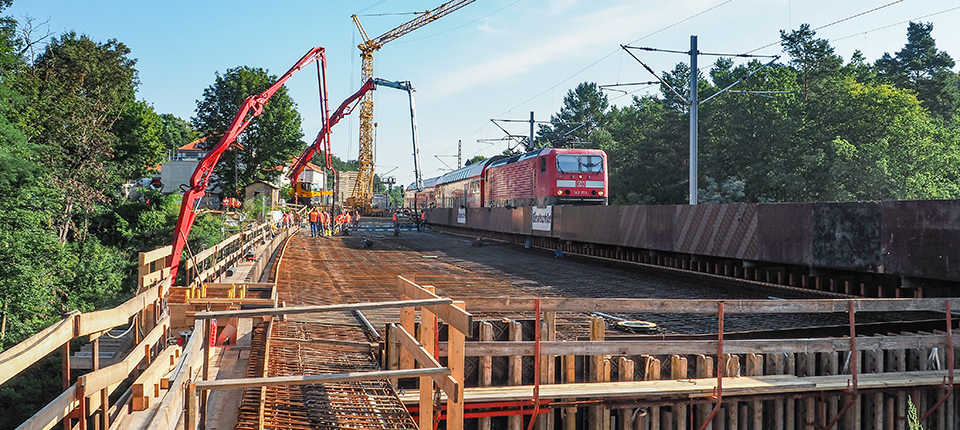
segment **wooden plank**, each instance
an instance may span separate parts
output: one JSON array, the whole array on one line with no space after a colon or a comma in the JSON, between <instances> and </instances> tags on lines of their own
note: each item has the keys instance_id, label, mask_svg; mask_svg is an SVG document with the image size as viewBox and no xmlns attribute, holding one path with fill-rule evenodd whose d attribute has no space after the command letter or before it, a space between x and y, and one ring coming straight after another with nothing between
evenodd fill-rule
<instances>
[{"instance_id":1,"label":"wooden plank","mask_svg":"<svg viewBox=\"0 0 960 430\"><path fill-rule=\"evenodd\" d=\"M149 403L142 399L146 397L156 397L157 395L153 387L160 384L160 378L171 371L174 363L169 359L178 355L179 346L175 345L170 345L159 354L156 360L147 367L136 379L131 387L132 391L133 411L142 411L149 407Z\"/></svg>"},{"instance_id":2,"label":"wooden plank","mask_svg":"<svg viewBox=\"0 0 960 430\"><path fill-rule=\"evenodd\" d=\"M620 341L541 341L541 355L652 355L668 353L683 355L690 355L715 353L717 349L717 340L645 340L628 342ZM827 352L849 350L849 340L844 338L828 338L826 339L780 339L766 340L760 339L732 340L724 340L724 351L733 354L759 353L763 354L811 352ZM907 336L857 337L857 349L894 349L920 346L925 348L942 347L946 344L946 336L934 335L911 335ZM535 346L533 342L471 342L466 345L465 350L467 356L533 356ZM441 356L445 355L447 349L445 343L440 342Z\"/></svg>"},{"instance_id":3,"label":"wooden plank","mask_svg":"<svg viewBox=\"0 0 960 430\"><path fill-rule=\"evenodd\" d=\"M419 417L419 427L422 429L432 429L433 425L434 405L433 401L434 389L434 380L430 377L420 377L419 382L420 403L421 407L418 413ZM420 339L419 340L421 346L424 345L429 346L430 350L423 350L438 367L439 363L434 356L434 347L436 339L437 319L428 309L422 307L421 312ZM434 287L429 287L425 286L424 288L432 292Z\"/></svg>"},{"instance_id":4,"label":"wooden plank","mask_svg":"<svg viewBox=\"0 0 960 430\"><path fill-rule=\"evenodd\" d=\"M172 252L172 245L167 245L151 251L143 252L139 252L139 265L143 266L156 261L162 260L169 256Z\"/></svg>"},{"instance_id":5,"label":"wooden plank","mask_svg":"<svg viewBox=\"0 0 960 430\"><path fill-rule=\"evenodd\" d=\"M403 347L410 352L415 362L420 364L422 367L435 369L438 368L445 368L434 358L430 352L425 349L423 345L419 342L401 326L402 327L398 327L398 339Z\"/></svg>"},{"instance_id":6,"label":"wooden plank","mask_svg":"<svg viewBox=\"0 0 960 430\"><path fill-rule=\"evenodd\" d=\"M522 356L518 355L511 355L508 361L508 385L518 386L522 385ZM507 320L509 341L514 342L522 342L522 326L520 322L511 320ZM518 415L512 415L507 418L508 430L522 430L522 416Z\"/></svg>"},{"instance_id":7,"label":"wooden plank","mask_svg":"<svg viewBox=\"0 0 960 430\"><path fill-rule=\"evenodd\" d=\"M611 382L556 384L541 386L541 399L548 400L567 398L575 398L587 400L619 400L641 398L647 395L651 398L708 399L712 396L716 383L716 378L683 380L621 381ZM756 395L786 392L816 391L818 387L815 382L803 380L791 375L771 376L753 378L746 377L736 378L727 378L723 379L725 396ZM515 401L530 400L533 390L532 384L523 386L473 387L464 390L465 399L468 403L500 401ZM416 404L419 400L418 393L407 393L399 397L406 404Z\"/></svg>"},{"instance_id":8,"label":"wooden plank","mask_svg":"<svg viewBox=\"0 0 960 430\"><path fill-rule=\"evenodd\" d=\"M688 379L688 362L687 358L679 355L673 355L670 357L671 363L671 380L677 380ZM688 412L687 405L681 405L673 406L676 411L676 418L677 428L682 429L687 429L687 419Z\"/></svg>"},{"instance_id":9,"label":"wooden plank","mask_svg":"<svg viewBox=\"0 0 960 430\"><path fill-rule=\"evenodd\" d=\"M604 430L604 413L605 407L601 405L590 406L588 410L588 419L587 424L591 430ZM603 354L592 353L589 358L590 367L589 372L591 382L603 382ZM600 342L604 340L605 332L605 320L599 316L591 315L590 322L590 343ZM541 346L541 354L543 350Z\"/></svg>"},{"instance_id":10,"label":"wooden plank","mask_svg":"<svg viewBox=\"0 0 960 430\"><path fill-rule=\"evenodd\" d=\"M464 348L466 333L451 323L448 327L448 336L450 348L450 352L448 358L448 366L450 370L450 376L459 386L463 386L464 378L464 365L465 361ZM464 405L462 395L458 392L456 396L448 396L446 425L447 430L462 430L464 427ZM463 310L464 302L460 301L456 301L451 307ZM472 316L468 322L472 327Z\"/></svg>"},{"instance_id":11,"label":"wooden plank","mask_svg":"<svg viewBox=\"0 0 960 430\"><path fill-rule=\"evenodd\" d=\"M387 379L392 377L407 378L435 375L440 375L444 376L449 374L449 368L433 368L431 369L412 369L389 371L353 372L327 374L277 377L232 379L197 381L196 386L197 390L206 391L220 389L255 388L271 386L295 386L339 382L349 382Z\"/></svg>"},{"instance_id":12,"label":"wooden plank","mask_svg":"<svg viewBox=\"0 0 960 430\"><path fill-rule=\"evenodd\" d=\"M234 310L209 312L199 312L193 317L200 319L229 318L229 317L248 318L266 316L274 316L311 313L338 312L344 311L395 308L407 306L422 306L427 305L450 304L454 300L447 298L439 298L441 299L397 301L377 302L370 302L347 304L311 306L274 308L269 309Z\"/></svg>"},{"instance_id":13,"label":"wooden plank","mask_svg":"<svg viewBox=\"0 0 960 430\"><path fill-rule=\"evenodd\" d=\"M489 356L481 356L479 359L479 378L478 385L482 387L487 387L492 385L492 358ZM493 334L493 328L491 323L483 320L480 324L480 330L479 337L481 341L491 341L494 339ZM491 417L478 417L478 430L491 430Z\"/></svg>"},{"instance_id":14,"label":"wooden plank","mask_svg":"<svg viewBox=\"0 0 960 430\"><path fill-rule=\"evenodd\" d=\"M705 354L698 354L696 357L696 364L695 372L697 379L712 378L714 371L714 358ZM707 421L709 415L713 405L705 404L695 405L695 427L701 429L710 430L713 428L711 423Z\"/></svg>"},{"instance_id":15,"label":"wooden plank","mask_svg":"<svg viewBox=\"0 0 960 430\"><path fill-rule=\"evenodd\" d=\"M170 388L161 401L147 428L163 430L173 430L177 428L178 421L183 413L184 399L186 382L194 377L197 362L201 353L200 345L202 341L202 337L196 335L191 337L185 346L184 351L171 375ZM200 323L196 321L195 327Z\"/></svg>"},{"instance_id":16,"label":"wooden plank","mask_svg":"<svg viewBox=\"0 0 960 430\"><path fill-rule=\"evenodd\" d=\"M79 406L77 395L77 384L74 384L26 421L16 428L16 430L47 430L65 418L71 412Z\"/></svg>"},{"instance_id":17,"label":"wooden plank","mask_svg":"<svg viewBox=\"0 0 960 430\"><path fill-rule=\"evenodd\" d=\"M400 308L400 325L397 327L398 331L398 340L402 339L403 335L399 333L403 331L409 334L414 332L416 322L415 307L411 306L405 306ZM402 347L398 349L399 363L399 369L410 369L414 368L415 359L412 355L412 351L410 349Z\"/></svg>"},{"instance_id":18,"label":"wooden plank","mask_svg":"<svg viewBox=\"0 0 960 430\"><path fill-rule=\"evenodd\" d=\"M747 354L746 359L745 376L755 377L763 375L763 357L757 354ZM749 407L752 412L752 429L763 429L763 402L759 401L752 401Z\"/></svg>"},{"instance_id":19,"label":"wooden plank","mask_svg":"<svg viewBox=\"0 0 960 430\"><path fill-rule=\"evenodd\" d=\"M59 348L74 337L74 321L76 316L80 314L79 311L72 311L61 320L19 343L0 353L0 384L2 384L45 356Z\"/></svg>"},{"instance_id":20,"label":"wooden plank","mask_svg":"<svg viewBox=\"0 0 960 430\"><path fill-rule=\"evenodd\" d=\"M552 384L556 382L556 356L550 355L544 355L541 369L544 373L541 377L541 384ZM545 329L541 340L552 341L557 341L556 316L556 312L547 311L543 313L543 318ZM550 413L543 415L543 426L540 430L554 429L556 425L555 421L556 417L556 413L551 409Z\"/></svg>"},{"instance_id":21,"label":"wooden plank","mask_svg":"<svg viewBox=\"0 0 960 430\"><path fill-rule=\"evenodd\" d=\"M644 380L647 381L652 381L661 380L662 375L661 368L661 364L660 360L652 356L644 356L643 358L645 363ZM648 417L650 421L649 430L660 430L661 424L661 408L658 406L651 406L648 411Z\"/></svg>"},{"instance_id":22,"label":"wooden plank","mask_svg":"<svg viewBox=\"0 0 960 430\"><path fill-rule=\"evenodd\" d=\"M698 399L710 399L716 384L716 378L700 378L684 380L628 381L619 382L554 384L541 386L541 399L549 400L575 397L584 400L649 398ZM820 376L800 378L794 375L769 375L758 377L723 378L724 398L759 395L826 392L839 393L846 389L850 375ZM931 371L914 371L903 374L863 374L859 382L862 389L890 389L920 387L936 388L942 386L943 379L947 374L946 370ZM533 385L520 386L474 387L464 390L464 397L467 403L528 400L532 395ZM419 400L418 393L408 393L399 397L406 404L416 404Z\"/></svg>"},{"instance_id":23,"label":"wooden plank","mask_svg":"<svg viewBox=\"0 0 960 430\"><path fill-rule=\"evenodd\" d=\"M160 298L159 293L169 284L169 278L165 283L151 288L134 297L115 308L81 314L77 336L84 336L94 332L102 332L121 325L127 324L130 317L142 311L156 300Z\"/></svg>"},{"instance_id":24,"label":"wooden plank","mask_svg":"<svg viewBox=\"0 0 960 430\"><path fill-rule=\"evenodd\" d=\"M577 312L590 313L594 312L615 313L671 313L717 315L719 300L604 298L551 298L540 298L542 311ZM843 299L809 299L807 300L721 300L725 305L724 314L802 313L847 313L849 300ZM950 300L955 310L960 303L960 298L930 298L912 299L854 299L856 312L890 312L925 311L944 312L946 300ZM523 297L469 297L463 298L474 312L533 312L537 298Z\"/></svg>"},{"instance_id":25,"label":"wooden plank","mask_svg":"<svg viewBox=\"0 0 960 430\"><path fill-rule=\"evenodd\" d=\"M165 335L169 320L169 316L165 316L155 328L148 333L140 343L121 361L110 366L105 367L99 370L88 373L79 378L79 383L84 386L85 392L92 393L107 388L118 383L127 378L136 367L145 357L147 351L144 346L154 345Z\"/></svg>"},{"instance_id":26,"label":"wooden plank","mask_svg":"<svg viewBox=\"0 0 960 430\"><path fill-rule=\"evenodd\" d=\"M273 299L253 298L192 298L187 300L187 303L194 305L204 305L208 304L213 305L226 305L249 306L268 306L273 309L276 305L276 303Z\"/></svg>"},{"instance_id":27,"label":"wooden plank","mask_svg":"<svg viewBox=\"0 0 960 430\"><path fill-rule=\"evenodd\" d=\"M571 355L565 355L563 358L563 381L568 384L576 382L576 377L575 356ZM577 424L577 407L569 407L564 409L563 423L563 430L576 430Z\"/></svg>"},{"instance_id":28,"label":"wooden plank","mask_svg":"<svg viewBox=\"0 0 960 430\"><path fill-rule=\"evenodd\" d=\"M618 357L618 381L630 381L634 380L635 365L634 361L625 357ZM632 408L622 408L618 410L619 420L619 430L632 430L634 427L633 413Z\"/></svg>"},{"instance_id":29,"label":"wooden plank","mask_svg":"<svg viewBox=\"0 0 960 430\"><path fill-rule=\"evenodd\" d=\"M473 316L464 309L459 308L455 306L443 304L425 305L429 307L430 311L437 315L440 319L463 333L468 337L474 337L473 328ZM397 285L399 293L401 297L405 296L415 300L441 299L437 295L424 289L415 283L398 275Z\"/></svg>"}]
</instances>

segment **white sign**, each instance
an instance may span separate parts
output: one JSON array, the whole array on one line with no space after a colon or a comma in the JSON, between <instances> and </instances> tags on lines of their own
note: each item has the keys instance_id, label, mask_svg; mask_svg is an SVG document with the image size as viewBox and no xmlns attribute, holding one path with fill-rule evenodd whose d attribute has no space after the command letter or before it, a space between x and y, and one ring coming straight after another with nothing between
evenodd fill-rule
<instances>
[{"instance_id":1,"label":"white sign","mask_svg":"<svg viewBox=\"0 0 960 430\"><path fill-rule=\"evenodd\" d=\"M464 208L458 208L458 212L457 219L458 224L466 224L466 209Z\"/></svg>"},{"instance_id":2,"label":"white sign","mask_svg":"<svg viewBox=\"0 0 960 430\"><path fill-rule=\"evenodd\" d=\"M532 230L545 231L552 231L552 206L546 206L545 208L537 207L532 207Z\"/></svg>"}]
</instances>

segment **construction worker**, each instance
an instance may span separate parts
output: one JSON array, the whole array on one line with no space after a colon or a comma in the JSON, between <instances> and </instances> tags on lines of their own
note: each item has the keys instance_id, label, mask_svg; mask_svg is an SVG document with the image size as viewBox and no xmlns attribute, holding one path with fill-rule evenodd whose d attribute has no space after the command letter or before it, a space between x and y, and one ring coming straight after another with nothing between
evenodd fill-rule
<instances>
[{"instance_id":1,"label":"construction worker","mask_svg":"<svg viewBox=\"0 0 960 430\"><path fill-rule=\"evenodd\" d=\"M422 210L420 218L420 222L418 225L418 231L423 231L425 226L426 221L425 212L423 211Z\"/></svg>"},{"instance_id":2,"label":"construction worker","mask_svg":"<svg viewBox=\"0 0 960 430\"><path fill-rule=\"evenodd\" d=\"M311 237L316 237L319 233L320 229L321 213L314 206L309 214L309 220L311 228Z\"/></svg>"},{"instance_id":3,"label":"construction worker","mask_svg":"<svg viewBox=\"0 0 960 430\"><path fill-rule=\"evenodd\" d=\"M359 210L355 210L355 211L353 215L353 219L354 229L358 229L359 225L360 215Z\"/></svg>"},{"instance_id":4,"label":"construction worker","mask_svg":"<svg viewBox=\"0 0 960 430\"><path fill-rule=\"evenodd\" d=\"M327 230L328 232L330 218L328 212L326 211L322 211L321 214L321 235L326 236L328 235Z\"/></svg>"}]
</instances>

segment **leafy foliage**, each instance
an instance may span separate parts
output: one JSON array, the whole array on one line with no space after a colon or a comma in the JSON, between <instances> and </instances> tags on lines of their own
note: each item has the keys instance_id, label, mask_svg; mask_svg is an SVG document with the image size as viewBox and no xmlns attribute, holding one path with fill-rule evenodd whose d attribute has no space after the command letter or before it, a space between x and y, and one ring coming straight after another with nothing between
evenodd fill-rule
<instances>
[{"instance_id":1,"label":"leafy foliage","mask_svg":"<svg viewBox=\"0 0 960 430\"><path fill-rule=\"evenodd\" d=\"M225 196L237 198L244 187L258 180L271 182L280 177L281 170L276 167L285 165L290 159L300 153L303 147L300 116L296 109L296 105L282 86L269 100L261 115L253 119L224 156L220 160L214 172L216 177L211 183L223 190ZM223 75L217 72L215 83L204 90L203 99L197 101L196 115L192 120L194 128L205 136L215 136L217 139L207 139L211 146L229 129L230 125L245 99L249 96L261 94L279 78L268 74L265 69L240 66L226 71Z\"/></svg>"},{"instance_id":2,"label":"leafy foliage","mask_svg":"<svg viewBox=\"0 0 960 430\"><path fill-rule=\"evenodd\" d=\"M951 58L936 48L930 33L933 26L910 23L907 46L894 57L886 56L871 66L859 51L845 65L830 45L805 24L799 30L781 33L783 49L791 56L786 63L764 67L758 60L735 66L732 60L720 58L707 73L698 72L698 90L703 100L731 84L735 92L720 95L699 106L699 181L702 203L735 202L887 200L957 198L960 194L960 140L954 123L944 120L960 106L945 88L958 88ZM674 204L687 202L689 145L689 67L682 63L661 76L671 88L662 84L660 96L634 97L630 105L611 107L593 83L582 83L568 93L552 127L541 127L540 142L571 131L568 121L589 124L591 129L570 132L589 147L600 148L608 153L611 201L618 204ZM777 91L783 94L757 94L750 91Z\"/></svg>"}]
</instances>

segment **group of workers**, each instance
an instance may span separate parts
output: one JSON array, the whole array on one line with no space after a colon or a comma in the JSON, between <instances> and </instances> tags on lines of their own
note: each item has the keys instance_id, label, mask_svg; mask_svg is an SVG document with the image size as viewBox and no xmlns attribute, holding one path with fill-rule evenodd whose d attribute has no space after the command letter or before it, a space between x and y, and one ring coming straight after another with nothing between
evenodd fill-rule
<instances>
[{"instance_id":1,"label":"group of workers","mask_svg":"<svg viewBox=\"0 0 960 430\"><path fill-rule=\"evenodd\" d=\"M320 211L317 207L313 207L309 213L308 218L311 228L311 237L328 236L335 234L339 234L347 229L349 224L353 223L355 229L359 224L360 215L358 210L352 214L344 212L336 215L332 215L326 211Z\"/></svg>"}]
</instances>

